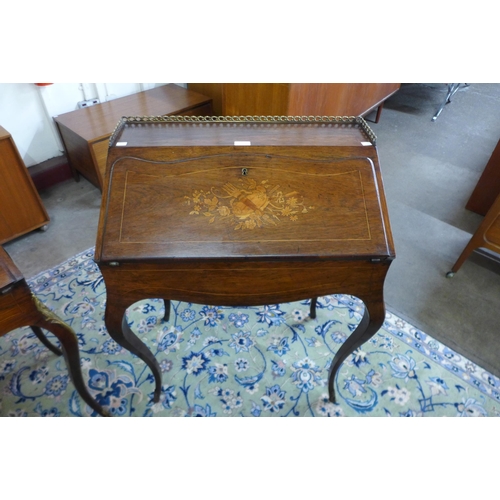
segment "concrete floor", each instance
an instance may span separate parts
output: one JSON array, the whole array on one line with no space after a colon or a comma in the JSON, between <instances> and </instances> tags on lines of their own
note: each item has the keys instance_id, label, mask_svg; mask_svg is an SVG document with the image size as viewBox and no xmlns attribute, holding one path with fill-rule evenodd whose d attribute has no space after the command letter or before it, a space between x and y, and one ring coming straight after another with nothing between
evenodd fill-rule
<instances>
[{"instance_id":1,"label":"concrete floor","mask_svg":"<svg viewBox=\"0 0 500 500\"><path fill-rule=\"evenodd\" d=\"M430 120L446 95L446 86L441 84L406 84L385 104L379 124L368 121L376 136L397 256L388 273L385 290L388 309L494 374L500 377L500 264L476 252L451 280L445 276L482 220L481 216L468 211L464 207L492 152L500 137L500 84L473 84L460 90L434 123ZM67 181L40 193L51 219L47 232L36 231L3 245L26 277L31 277L94 245L100 206L100 191L84 179L79 182Z\"/></svg>"}]
</instances>

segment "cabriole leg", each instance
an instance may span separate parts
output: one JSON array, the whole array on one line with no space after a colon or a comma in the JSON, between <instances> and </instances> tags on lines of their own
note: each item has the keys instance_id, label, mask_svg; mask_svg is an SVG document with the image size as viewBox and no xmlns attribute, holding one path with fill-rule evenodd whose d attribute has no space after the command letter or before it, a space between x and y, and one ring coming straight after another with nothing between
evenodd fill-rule
<instances>
[{"instance_id":1,"label":"cabriole leg","mask_svg":"<svg viewBox=\"0 0 500 500\"><path fill-rule=\"evenodd\" d=\"M61 350L52 344L46 337L41 329L37 326L33 326L29 327L31 328L33 332L37 337L50 351L59 356L63 354Z\"/></svg>"},{"instance_id":2,"label":"cabriole leg","mask_svg":"<svg viewBox=\"0 0 500 500\"><path fill-rule=\"evenodd\" d=\"M84 381L81 370L80 357L77 337L74 331L65 323L57 317L47 308L41 302L34 298L35 304L38 312L36 324L32 329L38 337L37 331L40 327L45 329L54 334L61 344L62 350L71 379L77 391L82 398L94 411L103 416L110 416L108 412L91 396ZM40 340L46 345L41 338L45 338L42 332ZM46 340L47 343L51 344Z\"/></svg>"},{"instance_id":3,"label":"cabriole leg","mask_svg":"<svg viewBox=\"0 0 500 500\"><path fill-rule=\"evenodd\" d=\"M164 299L164 303L165 311L163 320L166 322L168 322L170 318L170 313L171 305L170 300L166 299Z\"/></svg>"},{"instance_id":4,"label":"cabriole leg","mask_svg":"<svg viewBox=\"0 0 500 500\"><path fill-rule=\"evenodd\" d=\"M132 353L136 355L146 363L152 371L155 381L154 402L159 402L161 391L161 370L155 357L149 349L134 333L127 324L126 316L127 304L115 297L110 300L110 296L108 294L105 316L105 324L109 334L117 343Z\"/></svg>"},{"instance_id":5,"label":"cabriole leg","mask_svg":"<svg viewBox=\"0 0 500 500\"><path fill-rule=\"evenodd\" d=\"M318 298L316 297L311 299L310 310L310 318L312 319L316 319L316 307Z\"/></svg>"},{"instance_id":6,"label":"cabriole leg","mask_svg":"<svg viewBox=\"0 0 500 500\"><path fill-rule=\"evenodd\" d=\"M336 403L335 391L334 387L335 377L343 361L359 347L370 339L382 326L385 319L385 306L382 295L379 299L365 300L365 309L363 317L357 327L342 345L336 354L330 366L328 383L329 393L329 398L332 403Z\"/></svg>"}]
</instances>

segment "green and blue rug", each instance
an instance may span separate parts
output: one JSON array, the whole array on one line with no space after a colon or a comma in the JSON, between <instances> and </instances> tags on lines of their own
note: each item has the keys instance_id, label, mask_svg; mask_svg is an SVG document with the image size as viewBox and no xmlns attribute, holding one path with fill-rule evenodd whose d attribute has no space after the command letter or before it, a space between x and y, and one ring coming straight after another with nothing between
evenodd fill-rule
<instances>
[{"instance_id":1,"label":"green and blue rug","mask_svg":"<svg viewBox=\"0 0 500 500\"><path fill-rule=\"evenodd\" d=\"M152 398L154 386L151 372L141 360L122 348L109 337L103 322L106 300L105 286L91 249L30 280L29 284L35 295L74 329L78 336L83 374L92 395L115 416L214 417L244 416L251 417L434 416L500 416L500 380L423 332L389 312L380 331L345 361L336 378L338 405L328 402L327 385L328 367L335 353L361 319L364 305L356 297L342 295L325 296L319 299L316 320L310 319L308 301L258 307L230 308L173 301L170 322L163 321L164 305L161 299L151 298L132 305L127 312L129 325L156 355L163 373L161 402L154 404ZM70 380L64 360L47 350L27 327L0 337L0 416L96 416L81 399Z\"/></svg>"}]
</instances>

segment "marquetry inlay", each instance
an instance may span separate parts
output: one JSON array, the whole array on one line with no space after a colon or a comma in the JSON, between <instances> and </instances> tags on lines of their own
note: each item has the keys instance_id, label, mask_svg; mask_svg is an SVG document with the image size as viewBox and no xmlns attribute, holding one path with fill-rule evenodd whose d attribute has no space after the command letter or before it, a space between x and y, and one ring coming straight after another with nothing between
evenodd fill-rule
<instances>
[{"instance_id":1,"label":"marquetry inlay","mask_svg":"<svg viewBox=\"0 0 500 500\"><path fill-rule=\"evenodd\" d=\"M301 215L314 210L314 206L308 205L304 199L298 191L284 192L278 184L272 184L267 180L263 180L258 183L255 179L243 178L235 184L228 182L219 189L212 187L209 191L201 190L194 190L191 196L185 196L186 203L190 208L189 215L205 217L209 224L219 221L232 224L235 230L251 230L265 226L277 225L285 221L297 221Z\"/></svg>"}]
</instances>

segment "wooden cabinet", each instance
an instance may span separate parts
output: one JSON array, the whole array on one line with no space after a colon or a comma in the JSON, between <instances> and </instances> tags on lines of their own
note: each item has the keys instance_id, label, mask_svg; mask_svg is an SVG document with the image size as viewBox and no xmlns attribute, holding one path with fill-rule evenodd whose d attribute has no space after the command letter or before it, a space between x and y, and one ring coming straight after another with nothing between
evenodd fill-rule
<instances>
[{"instance_id":1,"label":"wooden cabinet","mask_svg":"<svg viewBox=\"0 0 500 500\"><path fill-rule=\"evenodd\" d=\"M45 225L50 221L47 213L25 165L9 132L0 126L0 245L8 241Z\"/></svg>"},{"instance_id":2,"label":"wooden cabinet","mask_svg":"<svg viewBox=\"0 0 500 500\"><path fill-rule=\"evenodd\" d=\"M109 139L122 116L134 116L191 115L212 115L212 109L211 98L174 84L170 84L135 94L60 115L54 118L57 125L66 150L67 157L74 176L78 180L79 173L83 174L87 179L102 190L105 172Z\"/></svg>"},{"instance_id":3,"label":"wooden cabinet","mask_svg":"<svg viewBox=\"0 0 500 500\"><path fill-rule=\"evenodd\" d=\"M256 84L240 83L189 83L188 88L209 96L213 98L213 110L216 115L277 115L300 116L320 115L339 116L363 116L372 110L381 106L385 100L399 89L400 84L394 83L260 83Z\"/></svg>"},{"instance_id":4,"label":"wooden cabinet","mask_svg":"<svg viewBox=\"0 0 500 500\"><path fill-rule=\"evenodd\" d=\"M471 196L466 205L466 208L481 215L485 215L491 207L495 200L500 194L500 141L499 141L490 158Z\"/></svg>"},{"instance_id":5,"label":"wooden cabinet","mask_svg":"<svg viewBox=\"0 0 500 500\"><path fill-rule=\"evenodd\" d=\"M446 276L453 277L473 251L479 248L485 248L500 255L500 195L498 195L489 209L479 227L473 235L450 271Z\"/></svg>"}]
</instances>

